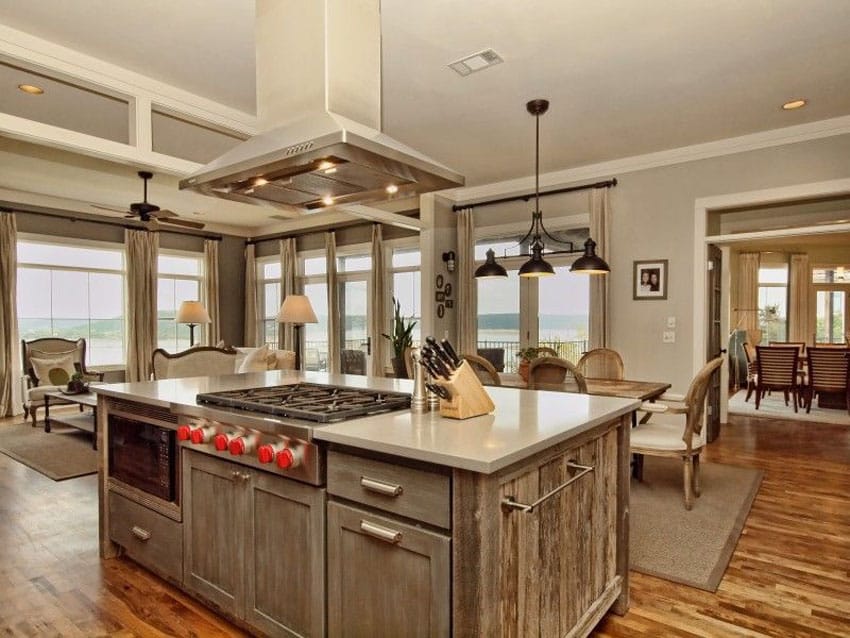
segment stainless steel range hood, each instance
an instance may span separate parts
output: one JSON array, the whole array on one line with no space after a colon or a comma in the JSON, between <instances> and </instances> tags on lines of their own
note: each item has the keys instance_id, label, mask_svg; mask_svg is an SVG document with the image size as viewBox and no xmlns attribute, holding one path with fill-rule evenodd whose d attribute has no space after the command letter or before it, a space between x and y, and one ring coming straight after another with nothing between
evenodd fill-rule
<instances>
[{"instance_id":1,"label":"stainless steel range hood","mask_svg":"<svg viewBox=\"0 0 850 638\"><path fill-rule=\"evenodd\" d=\"M180 182L180 187L228 199L306 211L341 205L385 201L462 185L464 177L379 131L381 122L380 15L378 0L256 0L258 120L264 132L244 142Z\"/></svg>"}]
</instances>

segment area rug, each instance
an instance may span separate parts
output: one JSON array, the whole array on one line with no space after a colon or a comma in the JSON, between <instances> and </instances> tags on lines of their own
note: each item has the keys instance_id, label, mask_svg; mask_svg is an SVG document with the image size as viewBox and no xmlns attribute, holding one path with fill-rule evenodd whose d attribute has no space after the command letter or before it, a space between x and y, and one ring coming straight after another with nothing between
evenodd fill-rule
<instances>
[{"instance_id":1,"label":"area rug","mask_svg":"<svg viewBox=\"0 0 850 638\"><path fill-rule=\"evenodd\" d=\"M837 424L850 426L850 417L846 409L817 408L817 398L813 403L810 414L806 414L805 408L798 408L798 413L794 412L793 407L789 400L789 405L785 407L784 398L780 391L764 397L761 401L759 409L755 410L755 397L751 396L749 402L744 402L746 391L739 391L729 399L728 408L729 413L752 417L762 417Z\"/></svg>"},{"instance_id":2,"label":"area rug","mask_svg":"<svg viewBox=\"0 0 850 638\"><path fill-rule=\"evenodd\" d=\"M53 426L50 433L45 433L41 426L33 428L29 423L0 426L0 452L57 481L97 473L97 453L92 447L92 434L75 429L61 426Z\"/></svg>"},{"instance_id":3,"label":"area rug","mask_svg":"<svg viewBox=\"0 0 850 638\"><path fill-rule=\"evenodd\" d=\"M712 592L716 591L732 555L761 482L762 472L755 469L701 462L702 495L695 500L692 510L684 509L682 463L678 460L646 456L645 460L643 482L631 481L630 517L630 569Z\"/></svg>"}]
</instances>

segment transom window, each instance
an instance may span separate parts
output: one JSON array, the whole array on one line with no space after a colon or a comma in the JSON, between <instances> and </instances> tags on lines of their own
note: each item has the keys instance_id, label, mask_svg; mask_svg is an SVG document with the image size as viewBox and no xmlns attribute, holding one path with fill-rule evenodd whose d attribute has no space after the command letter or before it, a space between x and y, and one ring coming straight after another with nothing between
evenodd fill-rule
<instances>
[{"instance_id":1,"label":"transom window","mask_svg":"<svg viewBox=\"0 0 850 638\"><path fill-rule=\"evenodd\" d=\"M87 366L123 364L125 357L124 272L124 248L106 243L46 241L23 239L18 241L17 300L19 331L22 339L29 340L45 337L58 337L75 340L82 337L87 341Z\"/></svg>"}]
</instances>

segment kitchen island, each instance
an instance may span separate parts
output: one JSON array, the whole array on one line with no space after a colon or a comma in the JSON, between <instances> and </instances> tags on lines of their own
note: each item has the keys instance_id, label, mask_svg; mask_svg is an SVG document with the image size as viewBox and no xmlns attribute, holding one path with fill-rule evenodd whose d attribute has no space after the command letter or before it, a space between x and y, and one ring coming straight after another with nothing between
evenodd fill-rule
<instances>
[{"instance_id":1,"label":"kitchen island","mask_svg":"<svg viewBox=\"0 0 850 638\"><path fill-rule=\"evenodd\" d=\"M235 425L226 424L226 413L205 410L194 403L197 393L303 382L409 393L411 381L309 373L273 372L104 386L98 389L102 557L109 558L123 552L244 626L267 635L586 636L609 608L623 614L628 606L628 435L636 400L488 387L496 407L493 414L460 421L403 410L310 427L303 446L291 446L310 472L270 471L253 456L235 457L225 449L217 451L199 434L197 446L186 440L172 446L173 492L156 496L113 475L121 445L109 446L111 428L134 416L169 433L188 423L200 433L214 425L232 442L235 429L243 434L294 437L293 423L277 417L231 416Z\"/></svg>"}]
</instances>

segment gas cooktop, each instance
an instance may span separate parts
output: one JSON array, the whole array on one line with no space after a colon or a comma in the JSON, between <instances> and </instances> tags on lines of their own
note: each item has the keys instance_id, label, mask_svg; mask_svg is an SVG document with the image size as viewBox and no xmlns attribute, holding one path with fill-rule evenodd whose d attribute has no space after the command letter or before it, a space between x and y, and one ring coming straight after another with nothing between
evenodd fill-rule
<instances>
[{"instance_id":1,"label":"gas cooktop","mask_svg":"<svg viewBox=\"0 0 850 638\"><path fill-rule=\"evenodd\" d=\"M409 408L411 399L410 394L309 383L299 383L286 385L197 394L196 403L242 410L249 412L301 419L322 423L328 423Z\"/></svg>"}]
</instances>

